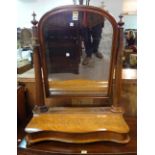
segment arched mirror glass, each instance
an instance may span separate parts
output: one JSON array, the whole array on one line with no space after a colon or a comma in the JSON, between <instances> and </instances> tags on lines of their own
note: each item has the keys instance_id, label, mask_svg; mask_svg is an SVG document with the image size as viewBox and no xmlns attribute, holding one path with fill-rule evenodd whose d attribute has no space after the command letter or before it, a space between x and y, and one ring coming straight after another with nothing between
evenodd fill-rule
<instances>
[{"instance_id":1,"label":"arched mirror glass","mask_svg":"<svg viewBox=\"0 0 155 155\"><path fill-rule=\"evenodd\" d=\"M108 90L108 83L110 74L110 70L112 54L113 29L112 25L108 19L100 14L93 12L81 10L76 10L72 9L74 10L56 12L46 19L42 28L43 36L42 40L44 43L42 48L45 58L45 63L48 81L48 88L51 95L57 95L61 94L70 95L86 95L107 96Z\"/></svg>"}]
</instances>

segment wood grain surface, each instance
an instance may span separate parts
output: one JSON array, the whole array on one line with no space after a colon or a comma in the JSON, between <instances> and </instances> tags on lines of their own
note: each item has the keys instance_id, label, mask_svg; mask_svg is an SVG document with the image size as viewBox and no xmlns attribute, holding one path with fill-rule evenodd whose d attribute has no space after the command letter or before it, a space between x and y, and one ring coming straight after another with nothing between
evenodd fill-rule
<instances>
[{"instance_id":1,"label":"wood grain surface","mask_svg":"<svg viewBox=\"0 0 155 155\"><path fill-rule=\"evenodd\" d=\"M130 130L129 134L131 139L129 143L125 144L122 144L110 142L103 141L105 142L100 142L81 144L67 143L52 141L47 141L33 144L33 145L28 146L26 141L25 140L25 133L23 133L23 129L21 128L19 129L18 127L18 133L20 133L21 134L17 137L23 139L18 147L18 154L21 155L50 155L67 154L71 154L69 155L77 154L81 154L85 152L85 154L98 155L98 154L111 155L136 155L137 149L137 122L136 117L126 117L125 119L129 125L130 126Z\"/></svg>"},{"instance_id":2,"label":"wood grain surface","mask_svg":"<svg viewBox=\"0 0 155 155\"><path fill-rule=\"evenodd\" d=\"M34 143L37 142L50 140L73 143L87 143L101 141L111 141L119 143L128 143L130 139L128 135L129 129L129 128L122 115L122 113L115 113L111 112L110 108L76 108L71 108L65 107L67 108L53 108L49 109L49 111L45 113L36 113L32 118L25 129L25 130L27 134L27 140L28 144Z\"/></svg>"},{"instance_id":3,"label":"wood grain surface","mask_svg":"<svg viewBox=\"0 0 155 155\"><path fill-rule=\"evenodd\" d=\"M52 112L49 112L41 114L35 114L32 119L29 123L26 128L26 132L45 131L53 131L71 133L84 133L100 131L111 131L121 133L125 133L129 132L129 130L128 126L124 120L122 114L120 113L114 113L110 111L111 110L107 108L103 108L99 107L101 108L58 108L52 109Z\"/></svg>"}]
</instances>

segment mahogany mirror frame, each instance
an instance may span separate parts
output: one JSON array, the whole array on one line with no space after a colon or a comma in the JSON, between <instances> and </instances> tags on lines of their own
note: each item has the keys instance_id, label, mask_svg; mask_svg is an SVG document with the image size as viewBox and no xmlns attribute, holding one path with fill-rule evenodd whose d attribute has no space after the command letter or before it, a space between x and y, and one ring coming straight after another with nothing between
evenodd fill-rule
<instances>
[{"instance_id":1,"label":"mahogany mirror frame","mask_svg":"<svg viewBox=\"0 0 155 155\"><path fill-rule=\"evenodd\" d=\"M60 13L66 11L86 11L98 14L103 16L108 19L108 20L111 24L113 29L112 46L111 51L111 57L109 73L108 88L107 95L105 96L89 95L78 96L78 94L76 97L87 97L96 98L109 99L113 98L113 90L115 90L117 97L117 101L119 100L120 92L120 82L121 76L120 72L121 68L120 69L121 64L120 57L122 48L122 44L123 40L121 36L121 30L123 33L123 29L122 27L124 23L123 24L121 20L118 24L112 15L111 15L106 11L102 9L93 6L74 5L70 5L66 6L58 7L44 14L40 20L37 27L37 22L34 17L33 22L32 20L33 28L33 41L35 42L33 48L34 46L34 58L37 63L34 62L35 73L36 79L36 91L37 89L36 95L41 99L37 99L37 101L36 101L38 105L44 105L44 93L43 88L45 91L45 96L46 98L50 97L54 97L55 95L50 96L49 91L48 77L47 72L47 68L45 52L45 48L43 32L43 28L45 23L49 18L50 17L58 13ZM115 73L115 81L117 81L114 88L113 80L114 76L114 71ZM35 56L35 52L36 50L36 55L38 50L38 55L39 56ZM64 95L56 95L60 97ZM74 96L69 95L71 96L69 97L74 97ZM42 77L42 73L43 75L43 80ZM42 81L44 81L44 85L43 83ZM42 66L42 71L41 69Z\"/></svg>"},{"instance_id":2,"label":"mahogany mirror frame","mask_svg":"<svg viewBox=\"0 0 155 155\"><path fill-rule=\"evenodd\" d=\"M43 29L44 25L49 18L50 17L58 13L69 11L86 11L94 13L99 14L107 18L110 22L113 28L112 49L111 47L111 60L108 84L108 90L107 97L111 95L112 87L112 80L114 69L114 60L117 48L116 50L117 40L118 30L118 26L115 20L110 14L105 11L95 7L79 6L62 6L64 7L59 7L52 10L43 15L38 24L38 34L40 45L41 50L42 64L43 69L44 81L45 87L46 97L49 97L49 86L48 81L46 57L44 56L46 55L45 52L46 52L45 47L44 38Z\"/></svg>"}]
</instances>

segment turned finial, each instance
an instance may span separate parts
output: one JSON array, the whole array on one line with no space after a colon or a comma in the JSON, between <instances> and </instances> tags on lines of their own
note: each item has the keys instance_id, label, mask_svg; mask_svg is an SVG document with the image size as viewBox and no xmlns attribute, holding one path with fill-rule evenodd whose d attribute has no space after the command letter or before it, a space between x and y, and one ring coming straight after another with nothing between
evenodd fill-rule
<instances>
[{"instance_id":1,"label":"turned finial","mask_svg":"<svg viewBox=\"0 0 155 155\"><path fill-rule=\"evenodd\" d=\"M36 16L35 12L34 11L32 15L33 16L33 20L31 22L35 27L38 22L35 18Z\"/></svg>"},{"instance_id":2,"label":"turned finial","mask_svg":"<svg viewBox=\"0 0 155 155\"><path fill-rule=\"evenodd\" d=\"M119 27L122 28L124 24L122 17L123 19L123 15L121 15L119 16L120 20L118 23Z\"/></svg>"}]
</instances>

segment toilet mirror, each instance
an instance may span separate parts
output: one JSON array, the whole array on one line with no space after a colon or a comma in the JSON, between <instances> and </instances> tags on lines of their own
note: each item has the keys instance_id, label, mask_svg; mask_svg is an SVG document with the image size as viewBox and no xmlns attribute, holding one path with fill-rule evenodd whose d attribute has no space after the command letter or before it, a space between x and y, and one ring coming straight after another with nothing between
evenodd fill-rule
<instances>
[{"instance_id":1,"label":"toilet mirror","mask_svg":"<svg viewBox=\"0 0 155 155\"><path fill-rule=\"evenodd\" d=\"M112 76L113 56L116 48L114 46L115 38L117 33L114 29L114 25L105 11L100 9L96 10L92 7L80 6L72 6L68 7L61 7L48 12L41 19L39 23L39 35L41 46L41 53L43 66L44 80L49 81L45 83L47 92L49 96L56 95L71 95L77 96L81 95L92 96L107 96L110 92L109 86L111 82Z\"/></svg>"}]
</instances>

